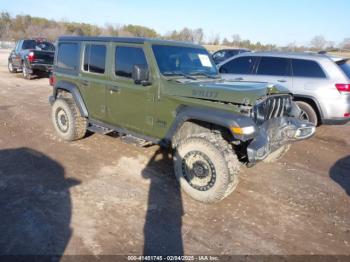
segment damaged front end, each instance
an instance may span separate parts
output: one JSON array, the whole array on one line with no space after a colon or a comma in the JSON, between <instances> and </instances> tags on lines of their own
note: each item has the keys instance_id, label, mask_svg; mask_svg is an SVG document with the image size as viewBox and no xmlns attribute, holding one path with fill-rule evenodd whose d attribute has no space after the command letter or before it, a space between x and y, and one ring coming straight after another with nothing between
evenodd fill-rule
<instances>
[{"instance_id":1,"label":"damaged front end","mask_svg":"<svg viewBox=\"0 0 350 262\"><path fill-rule=\"evenodd\" d=\"M292 97L289 95L273 95L258 102L253 109L253 114L256 124L255 136L249 144L247 148L247 155L249 163L253 164L266 158L270 154L283 146L291 143L309 138L314 135L316 129L314 125L308 122L299 119L300 114L300 110L296 104L292 101Z\"/></svg>"}]
</instances>

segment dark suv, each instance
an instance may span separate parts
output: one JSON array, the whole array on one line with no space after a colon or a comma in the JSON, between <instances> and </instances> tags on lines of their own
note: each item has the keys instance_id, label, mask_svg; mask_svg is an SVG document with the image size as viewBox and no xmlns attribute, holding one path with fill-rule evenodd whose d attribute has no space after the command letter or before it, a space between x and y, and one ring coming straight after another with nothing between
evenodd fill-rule
<instances>
[{"instance_id":1,"label":"dark suv","mask_svg":"<svg viewBox=\"0 0 350 262\"><path fill-rule=\"evenodd\" d=\"M212 56L215 63L216 64L217 64L221 63L230 58L243 53L252 52L248 49L221 49L223 50L216 51Z\"/></svg>"},{"instance_id":2,"label":"dark suv","mask_svg":"<svg viewBox=\"0 0 350 262\"><path fill-rule=\"evenodd\" d=\"M83 138L87 130L104 134L115 131L148 145L152 143L172 148L174 153L174 170L182 188L195 199L205 202L216 202L228 196L235 188L238 182L238 175L241 162L251 166L260 161L274 161L283 156L288 149L291 142L308 138L314 134L316 128L310 123L296 119L301 114L287 90L280 86L253 82L226 82L221 80L216 67L206 49L201 46L187 43L136 38L81 37L62 37L58 39L53 75L53 94L50 98L53 124L59 136L68 141Z\"/></svg>"}]
</instances>

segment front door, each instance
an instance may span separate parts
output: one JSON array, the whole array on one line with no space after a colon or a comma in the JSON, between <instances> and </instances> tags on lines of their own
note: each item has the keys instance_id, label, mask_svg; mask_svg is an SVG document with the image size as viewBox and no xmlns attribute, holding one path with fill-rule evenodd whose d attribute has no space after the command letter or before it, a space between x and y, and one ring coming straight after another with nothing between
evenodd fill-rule
<instances>
[{"instance_id":1,"label":"front door","mask_svg":"<svg viewBox=\"0 0 350 262\"><path fill-rule=\"evenodd\" d=\"M153 127L152 106L155 100L156 90L156 86L151 84L147 86L136 84L132 78L132 73L134 65L148 65L144 48L137 44L127 44L117 43L112 45L110 57L113 57L113 63L111 75L111 81L107 89L106 97L107 97L108 112L107 117L110 124L127 129L138 133L149 134Z\"/></svg>"},{"instance_id":2,"label":"front door","mask_svg":"<svg viewBox=\"0 0 350 262\"><path fill-rule=\"evenodd\" d=\"M235 81L253 81L254 75L254 70L257 58L258 57L250 56L241 56L243 57L238 57L231 60L230 60L222 65L219 70L222 75L222 78L226 80Z\"/></svg>"}]
</instances>

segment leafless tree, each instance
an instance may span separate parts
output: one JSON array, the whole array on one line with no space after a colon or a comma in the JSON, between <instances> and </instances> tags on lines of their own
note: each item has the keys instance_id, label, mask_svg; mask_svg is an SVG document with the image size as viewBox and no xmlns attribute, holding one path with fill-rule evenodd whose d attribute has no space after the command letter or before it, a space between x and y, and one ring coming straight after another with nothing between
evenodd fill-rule
<instances>
[{"instance_id":1,"label":"leafless tree","mask_svg":"<svg viewBox=\"0 0 350 262\"><path fill-rule=\"evenodd\" d=\"M343 49L350 50L350 38L345 38L340 45L341 48Z\"/></svg>"},{"instance_id":2,"label":"leafless tree","mask_svg":"<svg viewBox=\"0 0 350 262\"><path fill-rule=\"evenodd\" d=\"M233 34L232 37L232 45L237 46L235 47L239 47L242 40L241 39L240 35L238 34Z\"/></svg>"},{"instance_id":3,"label":"leafless tree","mask_svg":"<svg viewBox=\"0 0 350 262\"><path fill-rule=\"evenodd\" d=\"M327 41L322 35L318 35L318 36L313 37L311 41L311 46L315 48L316 49L322 50L323 49L327 46Z\"/></svg>"}]
</instances>

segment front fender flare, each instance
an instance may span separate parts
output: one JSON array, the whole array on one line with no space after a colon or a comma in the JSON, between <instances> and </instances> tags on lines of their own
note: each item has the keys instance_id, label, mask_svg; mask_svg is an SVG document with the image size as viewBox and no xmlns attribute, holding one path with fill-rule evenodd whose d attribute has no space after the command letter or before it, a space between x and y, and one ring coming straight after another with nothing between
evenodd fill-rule
<instances>
[{"instance_id":1,"label":"front fender flare","mask_svg":"<svg viewBox=\"0 0 350 262\"><path fill-rule=\"evenodd\" d=\"M171 141L172 138L180 128L184 122L194 120L206 122L210 124L213 124L227 128L229 131L231 127L243 127L254 126L256 129L256 125L252 118L226 111L218 109L203 108L186 106L181 106L176 113L176 119L172 124L165 138L167 141ZM253 138L254 134L251 135L235 135L235 139L236 138L242 141L246 141Z\"/></svg>"}]
</instances>

